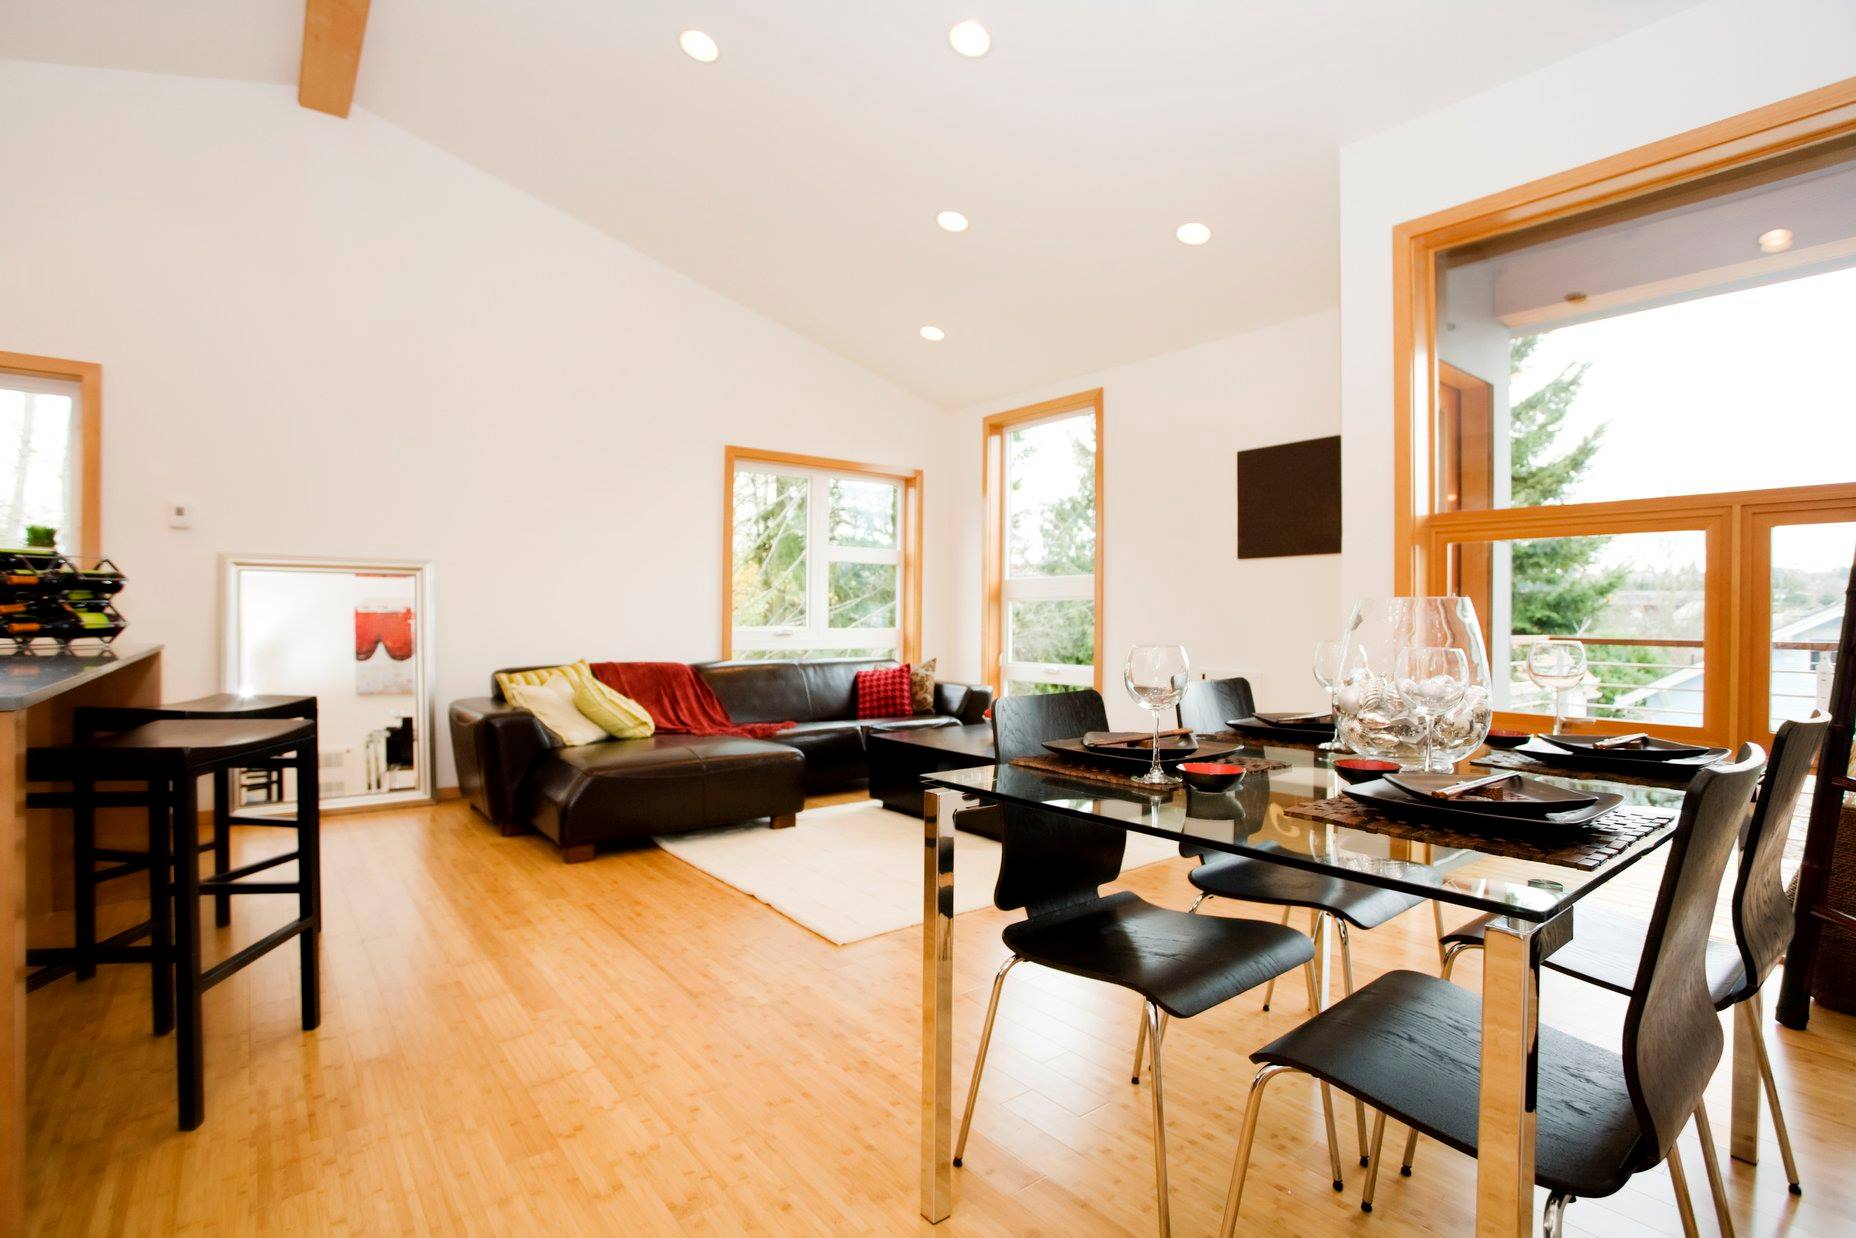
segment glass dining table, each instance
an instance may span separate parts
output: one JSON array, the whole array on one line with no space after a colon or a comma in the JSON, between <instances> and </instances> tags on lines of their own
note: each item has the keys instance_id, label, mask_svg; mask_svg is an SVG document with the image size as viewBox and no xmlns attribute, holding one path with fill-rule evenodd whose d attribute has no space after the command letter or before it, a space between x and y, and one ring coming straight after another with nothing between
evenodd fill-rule
<instances>
[{"instance_id":1,"label":"glass dining table","mask_svg":"<svg viewBox=\"0 0 1856 1238\"><path fill-rule=\"evenodd\" d=\"M1182 787L1156 792L1011 763L925 775L925 807L920 1212L931 1223L947 1218L952 1208L952 1016L955 829L967 815L994 812L999 804L1029 807L1186 844L1196 850L1242 855L1407 892L1476 913L1493 913L1484 950L1476 1225L1478 1235L1519 1235L1532 1233L1536 1118L1533 1106L1540 962L1571 938L1576 902L1669 841L1682 795L1679 789L1619 783L1568 770L1564 785L1620 793L1647 827L1612 855L1576 866L1517 856L1515 847L1446 845L1412 840L1414 829L1383 831L1291 816L1288 811L1339 795L1343 785L1325 753L1298 747L1254 746L1241 753L1280 763L1281 768L1251 772L1233 792L1207 795ZM1329 967L1316 961L1324 991ZM1478 841L1456 833L1452 843Z\"/></svg>"}]
</instances>

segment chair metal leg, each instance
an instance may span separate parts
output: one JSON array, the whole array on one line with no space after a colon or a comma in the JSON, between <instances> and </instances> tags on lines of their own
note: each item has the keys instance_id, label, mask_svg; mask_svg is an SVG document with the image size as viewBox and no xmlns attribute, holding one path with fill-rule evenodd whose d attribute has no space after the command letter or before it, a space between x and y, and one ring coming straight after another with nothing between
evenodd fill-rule
<instances>
[{"instance_id":1,"label":"chair metal leg","mask_svg":"<svg viewBox=\"0 0 1856 1238\"><path fill-rule=\"evenodd\" d=\"M1445 961L1444 956L1446 947L1443 941L1446 931L1443 915L1443 905L1440 901L1432 900L1433 916L1437 940L1436 944L1440 960L1440 965Z\"/></svg>"},{"instance_id":2,"label":"chair metal leg","mask_svg":"<svg viewBox=\"0 0 1856 1238\"><path fill-rule=\"evenodd\" d=\"M1543 1230L1546 1238L1563 1238L1565 1212L1573 1197L1554 1193L1549 1195L1543 1210Z\"/></svg>"},{"instance_id":3,"label":"chair metal leg","mask_svg":"<svg viewBox=\"0 0 1856 1238\"><path fill-rule=\"evenodd\" d=\"M1234 1231L1252 1150L1264 1089L1274 1077L1292 1071L1291 1067L1272 1064L1263 1066L1255 1077L1249 1091L1237 1152L1220 1228L1221 1238L1232 1238Z\"/></svg>"},{"instance_id":4,"label":"chair metal leg","mask_svg":"<svg viewBox=\"0 0 1856 1238\"><path fill-rule=\"evenodd\" d=\"M1361 1210L1370 1213L1373 1208L1373 1199L1380 1162L1380 1153L1385 1121L1385 1114L1383 1110L1376 1110L1373 1124L1371 1150L1368 1158L1363 1158L1363 1162L1371 1160L1362 1193Z\"/></svg>"},{"instance_id":5,"label":"chair metal leg","mask_svg":"<svg viewBox=\"0 0 1856 1238\"><path fill-rule=\"evenodd\" d=\"M1672 1144L1667 1157L1675 1198L1685 1238L1698 1238L1698 1229L1685 1172L1683 1168L1679 1147Z\"/></svg>"},{"instance_id":6,"label":"chair metal leg","mask_svg":"<svg viewBox=\"0 0 1856 1238\"><path fill-rule=\"evenodd\" d=\"M1321 1082L1320 1087L1326 1136L1330 1158L1331 1171L1333 1175L1332 1186L1336 1192L1343 1191L1344 1187L1332 1101L1331 1089L1326 1082Z\"/></svg>"},{"instance_id":7,"label":"chair metal leg","mask_svg":"<svg viewBox=\"0 0 1856 1238\"><path fill-rule=\"evenodd\" d=\"M1354 993L1353 971L1351 961L1350 936L1346 922L1336 915L1332 920L1338 935L1342 965L1342 973L1345 995L1350 996ZM1367 1126L1363 1101L1355 1096L1354 1103L1356 1118L1356 1136L1360 1165L1365 1168L1369 1163Z\"/></svg>"},{"instance_id":8,"label":"chair metal leg","mask_svg":"<svg viewBox=\"0 0 1856 1238\"><path fill-rule=\"evenodd\" d=\"M1767 1047L1763 1032L1763 999L1757 994L1742 1005L1747 1009L1748 1028L1756 1054L1791 1194L1800 1196L1802 1191Z\"/></svg>"},{"instance_id":9,"label":"chair metal leg","mask_svg":"<svg viewBox=\"0 0 1856 1238\"><path fill-rule=\"evenodd\" d=\"M1021 959L1013 955L1003 964L995 975L962 1121L956 1144L952 1164L957 1167L961 1166L990 1040L1003 983L1008 973Z\"/></svg>"},{"instance_id":10,"label":"chair metal leg","mask_svg":"<svg viewBox=\"0 0 1856 1238\"><path fill-rule=\"evenodd\" d=\"M1460 955L1466 950L1474 948L1467 943L1452 943L1444 949L1440 973L1441 979L1450 980L1455 963Z\"/></svg>"},{"instance_id":11,"label":"chair metal leg","mask_svg":"<svg viewBox=\"0 0 1856 1238\"><path fill-rule=\"evenodd\" d=\"M1164 1028L1161 1022L1162 1011L1150 1001L1145 1007L1145 1016L1149 1028L1152 1113L1159 1234L1164 1238L1170 1236L1170 1218L1163 1103L1163 1077L1161 1067L1161 1052Z\"/></svg>"},{"instance_id":12,"label":"chair metal leg","mask_svg":"<svg viewBox=\"0 0 1856 1238\"><path fill-rule=\"evenodd\" d=\"M1704 1101L1698 1103L1694 1118L1701 1147L1712 1199L1721 1233L1724 1238L1734 1238L1734 1227L1709 1120Z\"/></svg>"},{"instance_id":13,"label":"chair metal leg","mask_svg":"<svg viewBox=\"0 0 1856 1238\"><path fill-rule=\"evenodd\" d=\"M1262 1010L1267 1013L1270 1009L1276 978L1272 977L1267 983L1262 1006ZM1287 928L1293 909L1289 906L1285 906L1281 918L1281 924Z\"/></svg>"},{"instance_id":14,"label":"chair metal leg","mask_svg":"<svg viewBox=\"0 0 1856 1238\"><path fill-rule=\"evenodd\" d=\"M1131 1073L1131 1084L1138 1085L1140 1081L1141 1065L1146 1055L1147 1034L1148 1030L1144 1014L1140 1020ZM1202 903L1213 896L1208 893L1201 893L1187 910L1187 914L1195 914ZM1269 1009L1266 1001L1265 1010ZM1275 982L1272 977L1271 986ZM1165 1023L1163 1015L1162 1027Z\"/></svg>"}]
</instances>

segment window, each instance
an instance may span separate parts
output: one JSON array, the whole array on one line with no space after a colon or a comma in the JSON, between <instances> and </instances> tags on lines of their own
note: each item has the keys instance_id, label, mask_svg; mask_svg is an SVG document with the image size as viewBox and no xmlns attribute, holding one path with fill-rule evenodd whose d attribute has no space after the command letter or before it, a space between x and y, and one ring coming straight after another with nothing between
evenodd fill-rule
<instances>
[{"instance_id":1,"label":"window","mask_svg":"<svg viewBox=\"0 0 1856 1238\"><path fill-rule=\"evenodd\" d=\"M1489 645L1499 707L1510 726L1531 726L1550 706L1521 670L1527 644L1549 636L1573 636L1587 645L1589 675L1570 703L1599 729L1656 728L1715 741L1766 740L1781 719L1800 717L1824 699L1856 534L1856 426L1846 373L1847 324L1856 318L1856 97L1834 106L1810 95L1400 227L1396 337L1411 363L1412 388L1397 391L1398 576L1403 591L1464 593L1475 601Z\"/></svg>"},{"instance_id":2,"label":"window","mask_svg":"<svg viewBox=\"0 0 1856 1238\"><path fill-rule=\"evenodd\" d=\"M1097 390L987 418L985 423L987 536L986 545L986 608L983 653L989 679L1001 693L1045 692L1100 685L1101 392Z\"/></svg>"},{"instance_id":3,"label":"window","mask_svg":"<svg viewBox=\"0 0 1856 1238\"><path fill-rule=\"evenodd\" d=\"M919 528L920 472L731 447L727 449L727 555L724 568L725 657L772 659L864 657L917 661L919 654Z\"/></svg>"},{"instance_id":4,"label":"window","mask_svg":"<svg viewBox=\"0 0 1856 1238\"><path fill-rule=\"evenodd\" d=\"M0 475L0 545L23 545L29 525L55 528L57 548L69 554L95 558L99 530L98 469L100 369L96 365L0 352L0 459L6 462Z\"/></svg>"}]
</instances>

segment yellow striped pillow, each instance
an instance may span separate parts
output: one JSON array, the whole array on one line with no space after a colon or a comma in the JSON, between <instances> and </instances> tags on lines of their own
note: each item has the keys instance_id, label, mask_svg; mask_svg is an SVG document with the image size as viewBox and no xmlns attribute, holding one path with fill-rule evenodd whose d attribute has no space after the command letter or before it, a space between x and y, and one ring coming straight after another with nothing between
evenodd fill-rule
<instances>
[{"instance_id":1,"label":"yellow striped pillow","mask_svg":"<svg viewBox=\"0 0 1856 1238\"><path fill-rule=\"evenodd\" d=\"M642 706L612 689L594 676L587 662L583 660L569 667L562 668L574 685L574 704L580 712L603 728L611 737L623 739L645 738L655 734L654 720Z\"/></svg>"},{"instance_id":2,"label":"yellow striped pillow","mask_svg":"<svg viewBox=\"0 0 1856 1238\"><path fill-rule=\"evenodd\" d=\"M556 675L566 675L571 683L574 679L573 668L566 666L557 666L510 672L497 672L494 677L505 699L510 700L509 688L513 685L539 686Z\"/></svg>"}]
</instances>

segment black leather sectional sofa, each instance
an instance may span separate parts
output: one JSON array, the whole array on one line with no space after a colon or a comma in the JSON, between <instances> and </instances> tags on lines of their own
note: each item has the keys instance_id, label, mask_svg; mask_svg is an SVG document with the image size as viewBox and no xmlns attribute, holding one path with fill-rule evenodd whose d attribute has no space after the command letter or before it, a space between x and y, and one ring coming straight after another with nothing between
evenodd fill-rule
<instances>
[{"instance_id":1,"label":"black leather sectional sofa","mask_svg":"<svg viewBox=\"0 0 1856 1238\"><path fill-rule=\"evenodd\" d=\"M857 658L803 662L729 661L694 664L736 723L790 721L796 725L766 740L721 736L662 735L561 749L531 714L505 703L493 678L491 697L454 701L448 715L461 791L479 812L510 834L532 827L556 842L569 862L591 858L597 843L698 829L766 817L778 825L791 825L806 795L856 787L869 779L864 740L871 731L978 723L992 704L988 686L936 683L934 710L907 718L857 720L854 681L857 671L894 664Z\"/></svg>"}]
</instances>

